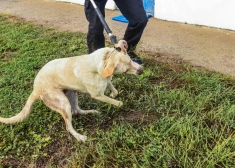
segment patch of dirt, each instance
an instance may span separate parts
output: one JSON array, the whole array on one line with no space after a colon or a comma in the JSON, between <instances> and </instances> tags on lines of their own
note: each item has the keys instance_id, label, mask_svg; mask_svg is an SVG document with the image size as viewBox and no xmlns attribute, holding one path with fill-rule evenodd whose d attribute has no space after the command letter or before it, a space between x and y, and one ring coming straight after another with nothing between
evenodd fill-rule
<instances>
[{"instance_id":1,"label":"patch of dirt","mask_svg":"<svg viewBox=\"0 0 235 168\"><path fill-rule=\"evenodd\" d=\"M147 113L143 113L143 111L138 111L140 112L132 112L126 113L121 116L120 116L118 120L124 120L128 122L132 122L130 123L137 121L146 122L150 122L155 121L162 117L162 114L158 113L150 113L152 112Z\"/></svg>"},{"instance_id":2,"label":"patch of dirt","mask_svg":"<svg viewBox=\"0 0 235 168\"><path fill-rule=\"evenodd\" d=\"M72 142L76 143L74 140L70 139L68 134L67 133L65 137L63 137L63 146L61 145L61 141L57 141L55 139L54 142L47 147L44 151L46 152L48 156L42 157L37 158L36 162L35 163L37 168L42 167L42 168L45 167L49 166L47 165L50 161L50 164L56 165L59 167L63 167L68 164L68 160L67 159L73 154L75 150L73 149L72 148L74 144Z\"/></svg>"},{"instance_id":3,"label":"patch of dirt","mask_svg":"<svg viewBox=\"0 0 235 168\"><path fill-rule=\"evenodd\" d=\"M211 28L165 21L154 18L150 18L141 40L138 46L138 51L150 51L154 53L158 56L157 52L166 53L170 53L163 57L159 57L159 59L168 60L168 59L181 60L185 61L195 66L222 73L235 77L235 32L233 31ZM49 0L9 0L5 1L0 1L0 13L5 13L17 16L23 18L28 21L34 22L36 24L64 31L80 32L87 33L88 22L87 21L84 12L84 7L80 5ZM112 17L120 14L120 11L114 11L106 10L106 20L111 29L118 39L122 38L126 28L127 24L121 22L113 21Z\"/></svg>"}]
</instances>

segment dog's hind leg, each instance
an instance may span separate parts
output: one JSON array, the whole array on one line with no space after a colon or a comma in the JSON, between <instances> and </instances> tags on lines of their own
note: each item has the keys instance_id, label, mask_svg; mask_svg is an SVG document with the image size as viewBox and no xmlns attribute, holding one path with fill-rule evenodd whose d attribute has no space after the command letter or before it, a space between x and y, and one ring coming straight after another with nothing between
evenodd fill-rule
<instances>
[{"instance_id":1,"label":"dog's hind leg","mask_svg":"<svg viewBox=\"0 0 235 168\"><path fill-rule=\"evenodd\" d=\"M99 113L98 111L94 110L83 110L79 108L78 103L78 98L77 93L76 91L68 90L64 90L65 95L66 95L70 102L71 106L71 110L73 115L82 114L95 113Z\"/></svg>"},{"instance_id":2,"label":"dog's hind leg","mask_svg":"<svg viewBox=\"0 0 235 168\"><path fill-rule=\"evenodd\" d=\"M72 121L71 106L68 99L67 98L64 93L60 90L50 90L49 92L42 95L41 94L41 98L46 105L53 110L54 110L61 114L65 122L67 131L71 133L77 140L85 142L87 138L87 137L80 134L75 131L72 125Z\"/></svg>"}]
</instances>

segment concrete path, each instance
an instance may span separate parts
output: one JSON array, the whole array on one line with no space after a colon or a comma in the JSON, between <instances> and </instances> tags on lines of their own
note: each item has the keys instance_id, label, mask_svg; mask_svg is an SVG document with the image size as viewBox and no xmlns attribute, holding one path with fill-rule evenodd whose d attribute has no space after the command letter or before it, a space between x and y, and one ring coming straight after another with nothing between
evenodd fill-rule
<instances>
[{"instance_id":1,"label":"concrete path","mask_svg":"<svg viewBox=\"0 0 235 168\"><path fill-rule=\"evenodd\" d=\"M138 50L164 53L168 53L168 57L178 60L183 60L188 62L193 65L202 67L206 69L223 73L235 77L235 32L231 31L192 25L164 21L154 18L150 18L138 48ZM88 24L84 14L84 8L83 6L67 3L44 0L0 0L0 13L5 13L21 17L28 21L31 21L39 25L43 25L65 31L81 32L86 33ZM106 20L114 35L121 39L124 33L127 24L125 23L114 21L110 18L119 14L121 12L106 10Z\"/></svg>"}]
</instances>

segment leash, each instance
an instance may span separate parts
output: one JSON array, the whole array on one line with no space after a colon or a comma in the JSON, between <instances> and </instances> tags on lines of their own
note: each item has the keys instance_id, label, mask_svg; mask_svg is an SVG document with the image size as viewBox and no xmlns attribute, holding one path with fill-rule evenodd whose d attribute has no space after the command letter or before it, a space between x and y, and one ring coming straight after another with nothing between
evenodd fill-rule
<instances>
[{"instance_id":1,"label":"leash","mask_svg":"<svg viewBox=\"0 0 235 168\"><path fill-rule=\"evenodd\" d=\"M99 9L96 5L97 4L93 1L95 0L90 0L99 18L101 22L104 27L104 28L109 36L110 37L110 41L114 44L118 43L117 42L116 36L113 35L111 30L108 25Z\"/></svg>"}]
</instances>

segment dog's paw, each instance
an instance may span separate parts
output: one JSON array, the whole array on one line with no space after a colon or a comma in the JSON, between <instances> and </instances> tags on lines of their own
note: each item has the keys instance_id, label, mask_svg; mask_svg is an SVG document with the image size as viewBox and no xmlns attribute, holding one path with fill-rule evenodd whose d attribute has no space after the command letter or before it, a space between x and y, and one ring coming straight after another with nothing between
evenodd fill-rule
<instances>
[{"instance_id":1,"label":"dog's paw","mask_svg":"<svg viewBox=\"0 0 235 168\"><path fill-rule=\"evenodd\" d=\"M85 136L78 134L80 135L76 135L75 138L79 141L85 142L87 140L87 136Z\"/></svg>"},{"instance_id":2,"label":"dog's paw","mask_svg":"<svg viewBox=\"0 0 235 168\"><path fill-rule=\"evenodd\" d=\"M91 113L97 114L101 113L99 111L95 110L91 110L92 112Z\"/></svg>"},{"instance_id":3,"label":"dog's paw","mask_svg":"<svg viewBox=\"0 0 235 168\"><path fill-rule=\"evenodd\" d=\"M118 92L115 88L115 91L114 89L110 95L110 97L115 98L118 94Z\"/></svg>"},{"instance_id":4,"label":"dog's paw","mask_svg":"<svg viewBox=\"0 0 235 168\"><path fill-rule=\"evenodd\" d=\"M123 106L123 102L122 101L118 101L118 105L117 106L119 107Z\"/></svg>"}]
</instances>

